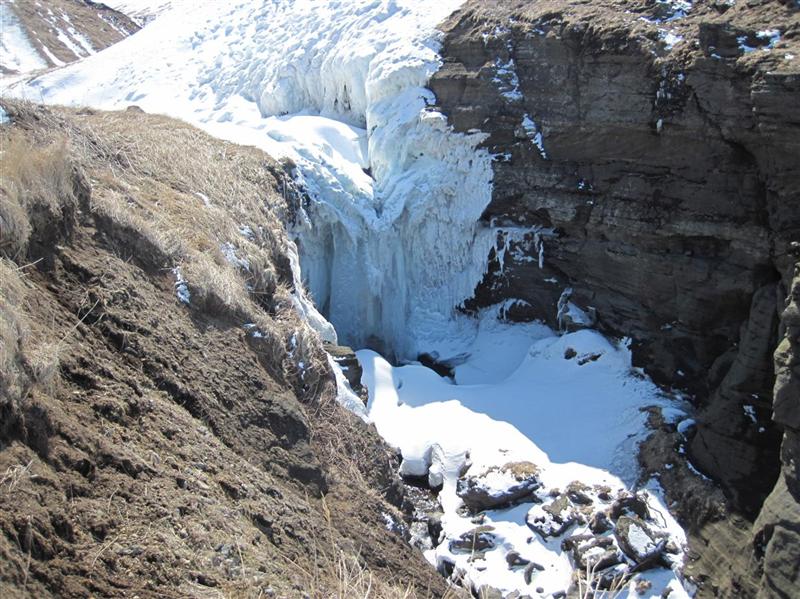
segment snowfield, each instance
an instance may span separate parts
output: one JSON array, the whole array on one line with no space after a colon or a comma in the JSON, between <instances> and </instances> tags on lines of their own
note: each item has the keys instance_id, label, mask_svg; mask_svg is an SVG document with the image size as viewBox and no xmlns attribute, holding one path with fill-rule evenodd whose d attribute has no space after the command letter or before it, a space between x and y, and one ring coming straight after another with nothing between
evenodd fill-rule
<instances>
[{"instance_id":1,"label":"snowfield","mask_svg":"<svg viewBox=\"0 0 800 599\"><path fill-rule=\"evenodd\" d=\"M298 296L297 307L326 340L340 340L357 348L380 347L399 367L372 350L358 352L371 401L366 412L337 371L340 401L374 423L386 440L403 452L402 473L427 479L436 488L443 513L441 544L416 538L429 560L447 574L477 588L484 585L534 596L567 590L574 566L561 541L577 540L598 512L621 505L616 523L630 521L628 539L614 540L607 528L601 544L580 550L631 565L618 547L629 541L628 553L672 546L668 563L639 575L653 582L643 596L659 597L667 585L673 598L687 596L674 572L682 562L683 533L664 507L656 482L638 499L629 492L637 480L636 445L644 431L643 407L668 403L653 384L631 369L629 349L588 329L560 336L541 323L511 325L502 321L502 305L476 319L457 314L455 307L471 296L484 272L491 247L502 257L510 240L534 234L540 265L546 260L538 231L497 229L477 223L492 191L492 155L478 147L484 136L454 134L443 115L432 109L435 99L425 84L440 65L438 24L461 4L459 0L301 0L192 3L191 9L154 0L119 0L114 7L158 15L137 34L78 63L14 86L10 93L39 101L119 110L131 105L187 120L217 136L261 149L295 164L294 177L310 197L293 232L292 268L307 284L317 308ZM454 380L445 379L412 360L423 351L454 364ZM530 121L531 140L544 152L537 126ZM628 511L654 514L643 527ZM577 319L567 293L561 310ZM176 292L180 294L181 273L176 273Z\"/></svg>"}]
</instances>

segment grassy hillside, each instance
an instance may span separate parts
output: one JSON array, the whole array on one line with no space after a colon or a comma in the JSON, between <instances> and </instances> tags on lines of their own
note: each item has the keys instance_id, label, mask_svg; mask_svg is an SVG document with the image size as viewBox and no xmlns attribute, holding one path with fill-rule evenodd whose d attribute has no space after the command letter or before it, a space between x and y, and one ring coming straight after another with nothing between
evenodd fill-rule
<instances>
[{"instance_id":1,"label":"grassy hillside","mask_svg":"<svg viewBox=\"0 0 800 599\"><path fill-rule=\"evenodd\" d=\"M183 123L135 110L114 113L48 108L2 100L12 123L0 126L0 554L0 593L5 597L84 596L193 597L387 597L442 596L443 582L403 540L402 487L394 474L397 460L373 430L336 404L333 379L319 337L298 317L286 230L298 201L280 166L260 151L219 141Z\"/></svg>"}]
</instances>

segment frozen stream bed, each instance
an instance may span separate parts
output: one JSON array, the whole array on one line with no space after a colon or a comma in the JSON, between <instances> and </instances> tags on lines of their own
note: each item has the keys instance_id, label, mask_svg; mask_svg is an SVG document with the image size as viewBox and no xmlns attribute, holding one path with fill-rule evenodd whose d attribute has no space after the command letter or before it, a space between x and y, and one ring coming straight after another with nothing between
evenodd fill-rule
<instances>
[{"instance_id":1,"label":"frozen stream bed","mask_svg":"<svg viewBox=\"0 0 800 599\"><path fill-rule=\"evenodd\" d=\"M310 298L298 292L297 307L326 341L340 340L355 347L383 347L398 367L374 351L358 351L370 397L360 416L373 421L387 442L401 449L403 474L424 479L437 488L442 530L431 539L416 533L415 542L446 576L476 590L485 584L506 594L555 597L570 586L574 569L599 563L610 576L624 572L637 574L628 586L630 597L688 596L676 573L683 561L684 534L667 511L655 480L637 490L636 450L644 435L645 407L669 403L651 382L631 368L628 347L588 329L560 336L540 323L510 325L498 318L499 308L469 319L454 308L471 296L485 271L492 247L501 259L510 239L537 239L547 231L502 229L478 222L492 195L492 155L480 146L484 134L454 134L425 84L440 65L438 24L460 5L460 0L431 3L423 0L290 0L193 3L189 10L180 1L162 12L140 32L95 55L42 76L14 83L7 93L52 103L123 109L130 105L187 120L216 136L260 148L295 165L294 178L308 196L294 229L293 271L310 289ZM454 382L410 360L424 352L455 360ZM351 409L360 406L339 372L340 398ZM501 82L514 79L513 65L503 65ZM235 254L237 238L225 242ZM530 139L541 148L541 134ZM547 260L540 245L539 264Z\"/></svg>"},{"instance_id":2,"label":"frozen stream bed","mask_svg":"<svg viewBox=\"0 0 800 599\"><path fill-rule=\"evenodd\" d=\"M681 566L685 535L664 504L658 483L652 480L636 493L630 492L638 476L635 447L645 434L643 406L673 406L651 382L630 368L630 354L624 343L615 343L588 329L560 336L541 324L504 324L489 309L475 325L475 338L462 349L463 362L455 369L455 382L417 363L396 367L371 350L357 352L364 371L362 382L369 390L368 414L386 441L400 448L403 458L401 470L406 475L428 477L432 486L441 486L438 497L442 511L442 536L431 546L422 539L429 561L475 590L485 585L507 594L514 591L533 596L549 596L569 588L577 555L602 556L609 564L619 560L618 574L636 562L619 549L631 536L619 529L622 515L646 522L648 533L632 542L669 544L672 553L664 552L664 566L642 572L626 584L631 597L660 596L669 587L671 597L689 596L668 565Z\"/></svg>"}]
</instances>

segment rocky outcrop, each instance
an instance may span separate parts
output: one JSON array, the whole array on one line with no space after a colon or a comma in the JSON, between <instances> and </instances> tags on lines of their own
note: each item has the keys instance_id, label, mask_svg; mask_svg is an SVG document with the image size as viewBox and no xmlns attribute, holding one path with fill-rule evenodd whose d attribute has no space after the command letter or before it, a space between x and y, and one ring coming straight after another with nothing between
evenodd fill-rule
<instances>
[{"instance_id":1,"label":"rocky outcrop","mask_svg":"<svg viewBox=\"0 0 800 599\"><path fill-rule=\"evenodd\" d=\"M798 549L800 545L800 261L793 267L793 278L781 319L781 341L775 352L775 365L776 377L774 395L774 419L783 429L783 438L781 450L781 470L776 486L765 502L754 526L754 550L760 566L761 578L759 597L765 599L773 597L789 598L795 595L800 587L800 565L798 561Z\"/></svg>"},{"instance_id":2,"label":"rocky outcrop","mask_svg":"<svg viewBox=\"0 0 800 599\"><path fill-rule=\"evenodd\" d=\"M633 338L634 361L658 382L688 389L698 402L697 426L687 448L694 465L724 486L731 514L741 514L744 524L729 538L743 538L778 476L783 406L791 391L777 397L775 424L771 418L774 374L771 355L778 343L778 316L792 261L789 245L800 238L800 89L800 13L795 2L703 3L602 0L591 2L469 2L445 23L444 64L430 82L439 106L457 131L479 130L488 134L484 144L495 156L493 197L482 218L500 230L485 278L465 307L469 310L510 299L521 300L507 316L514 319L543 318L556 327L560 321L559 299L590 316L603 331ZM783 453L792 449L784 431Z\"/></svg>"}]
</instances>

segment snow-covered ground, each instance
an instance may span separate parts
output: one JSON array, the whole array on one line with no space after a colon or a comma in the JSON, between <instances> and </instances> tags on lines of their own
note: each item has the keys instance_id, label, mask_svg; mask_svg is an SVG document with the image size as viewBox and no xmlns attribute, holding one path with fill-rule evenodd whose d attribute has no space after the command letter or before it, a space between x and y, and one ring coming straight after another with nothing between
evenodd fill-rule
<instances>
[{"instance_id":1,"label":"snow-covered ground","mask_svg":"<svg viewBox=\"0 0 800 599\"><path fill-rule=\"evenodd\" d=\"M631 369L628 348L587 330L560 336L541 324L511 325L501 322L499 309L470 320L454 308L473 293L494 245L502 256L510 239L533 236L540 263L545 260L540 231L498 230L477 223L491 196L492 156L477 147L482 136L454 134L443 115L430 108L435 100L425 84L439 66L437 24L459 5L461 0L347 0L285 0L270 2L243 0L235 3L209 1L165 10L139 33L81 62L11 88L14 94L48 102L120 109L132 104L187 120L222 138L259 147L296 165L295 177L311 197L296 228L295 272L304 278L319 308L335 326L340 339L356 347L382 346L394 356L412 358L423 351L453 363L457 385L418 364L395 367L374 351L359 352L371 398L368 413L388 442L402 448L404 472L440 482L445 540L427 553L432 562L472 583L532 594L560 591L568 587L572 565L560 541L584 530L588 516L626 498L636 477L636 445L643 431L642 407L666 402L651 383ZM459 484L502 495L511 487L536 491L515 508L464 512ZM546 539L533 526L553 526L553 500L575 480L589 487L590 502L574 512L560 533ZM672 565L680 564L682 533L669 516L655 487L645 501L661 517L653 530L673 543ZM654 584L643 596L658 597L666 584L674 588L673 598L685 594L671 570L662 567L645 574ZM462 536L481 522L486 545L481 552L464 551ZM335 335L327 322L299 297L297 306L328 339ZM130 10L158 8L158 0L119 0ZM343 402L355 405L342 377L337 377ZM542 146L531 121L532 142ZM534 572L527 559L543 568Z\"/></svg>"},{"instance_id":2,"label":"snow-covered ground","mask_svg":"<svg viewBox=\"0 0 800 599\"><path fill-rule=\"evenodd\" d=\"M538 504L546 504L576 481L593 488L594 511L610 507L597 497L596 488L607 487L612 498L632 487L638 476L636 446L645 436L643 405L668 406L672 405L652 383L630 367L630 353L624 343L615 343L588 329L560 336L541 324L503 324L490 309L477 321L474 341L462 348L462 362L456 369L454 379L470 381L460 385L417 363L394 367L373 350L358 351L370 397L368 413L383 437L402 451L402 472L444 483L438 497L443 509L443 540L426 554L433 564L453 563L456 574L476 588L486 584L507 593L514 591L545 596L569 588L573 567L561 541L589 533L588 522L578 519L562 533L545 539L525 523L527 514L546 514ZM509 508L480 510L483 515L463 512L457 489L458 479L522 461L536 464L539 489L533 497ZM644 496L651 512L660 515L658 523L650 526L668 535L679 549L685 541L683 533L664 505L657 482L651 481ZM669 586L672 598L687 597L675 574L664 567L641 573L636 581L647 580L653 585L642 595L658 597ZM458 540L478 527L493 538L494 549L484 552L460 550ZM510 567L508 556L513 553L544 568L526 574L524 567ZM514 482L502 478L493 482L498 494ZM629 584L631 597L638 597L634 580ZM680 554L675 554L675 568L683 562Z\"/></svg>"}]
</instances>

